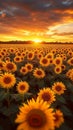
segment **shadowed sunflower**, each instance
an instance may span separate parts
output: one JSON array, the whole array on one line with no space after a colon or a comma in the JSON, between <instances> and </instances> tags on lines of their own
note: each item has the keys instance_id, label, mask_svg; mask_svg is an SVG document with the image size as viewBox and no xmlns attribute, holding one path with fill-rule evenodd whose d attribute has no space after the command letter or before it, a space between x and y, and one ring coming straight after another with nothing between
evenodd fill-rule
<instances>
[{"instance_id":1,"label":"shadowed sunflower","mask_svg":"<svg viewBox=\"0 0 73 130\"><path fill-rule=\"evenodd\" d=\"M70 65L73 66L73 57L71 58L66 62Z\"/></svg>"},{"instance_id":2,"label":"shadowed sunflower","mask_svg":"<svg viewBox=\"0 0 73 130\"><path fill-rule=\"evenodd\" d=\"M21 56L15 56L14 58L14 62L18 63L22 61L21 58Z\"/></svg>"},{"instance_id":3,"label":"shadowed sunflower","mask_svg":"<svg viewBox=\"0 0 73 130\"><path fill-rule=\"evenodd\" d=\"M34 58L34 52L29 51L27 55L27 59L29 60L33 60Z\"/></svg>"},{"instance_id":4,"label":"shadowed sunflower","mask_svg":"<svg viewBox=\"0 0 73 130\"><path fill-rule=\"evenodd\" d=\"M17 88L18 93L23 94L27 92L28 92L29 88L29 84L25 81L22 81L18 83Z\"/></svg>"},{"instance_id":5,"label":"shadowed sunflower","mask_svg":"<svg viewBox=\"0 0 73 130\"><path fill-rule=\"evenodd\" d=\"M39 59L43 57L43 55L41 53L37 53L37 59Z\"/></svg>"},{"instance_id":6,"label":"shadowed sunflower","mask_svg":"<svg viewBox=\"0 0 73 130\"><path fill-rule=\"evenodd\" d=\"M21 66L20 73L23 73L21 74L26 75L28 73L28 69L24 66L22 68Z\"/></svg>"},{"instance_id":7,"label":"shadowed sunflower","mask_svg":"<svg viewBox=\"0 0 73 130\"><path fill-rule=\"evenodd\" d=\"M0 61L0 70L4 70L4 64L5 64L1 59Z\"/></svg>"},{"instance_id":8,"label":"shadowed sunflower","mask_svg":"<svg viewBox=\"0 0 73 130\"><path fill-rule=\"evenodd\" d=\"M18 108L20 109L19 115L18 113L16 120L15 121L16 123L20 123L20 124L17 128L17 130L54 130L54 118L55 120L53 110L52 108L48 108L48 105L45 101L44 103L42 99L40 102L38 98L36 101L33 99L29 101L28 104L26 104L24 103L22 107Z\"/></svg>"},{"instance_id":9,"label":"shadowed sunflower","mask_svg":"<svg viewBox=\"0 0 73 130\"><path fill-rule=\"evenodd\" d=\"M4 66L4 70L10 72L15 72L17 69L17 67L15 63L8 61L7 61Z\"/></svg>"},{"instance_id":10,"label":"shadowed sunflower","mask_svg":"<svg viewBox=\"0 0 73 130\"><path fill-rule=\"evenodd\" d=\"M55 58L53 63L56 65L60 65L58 66L62 65L62 58L61 57L57 57Z\"/></svg>"},{"instance_id":11,"label":"shadowed sunflower","mask_svg":"<svg viewBox=\"0 0 73 130\"><path fill-rule=\"evenodd\" d=\"M40 64L45 67L47 67L50 63L49 64L49 59L45 57L42 57L40 60Z\"/></svg>"},{"instance_id":12,"label":"shadowed sunflower","mask_svg":"<svg viewBox=\"0 0 73 130\"><path fill-rule=\"evenodd\" d=\"M55 58L54 57L54 54L51 52L50 52L44 57L51 59Z\"/></svg>"},{"instance_id":13,"label":"shadowed sunflower","mask_svg":"<svg viewBox=\"0 0 73 130\"><path fill-rule=\"evenodd\" d=\"M33 69L33 65L31 63L27 63L26 65L25 63L25 66L28 70L30 73Z\"/></svg>"},{"instance_id":14,"label":"shadowed sunflower","mask_svg":"<svg viewBox=\"0 0 73 130\"><path fill-rule=\"evenodd\" d=\"M57 99L55 99L55 95L53 91L49 88L45 88L39 91L41 92L38 93L38 97L41 101L41 99L44 101L46 101L50 104Z\"/></svg>"},{"instance_id":15,"label":"shadowed sunflower","mask_svg":"<svg viewBox=\"0 0 73 130\"><path fill-rule=\"evenodd\" d=\"M7 56L3 59L6 61L10 61L10 57L8 56Z\"/></svg>"},{"instance_id":16,"label":"shadowed sunflower","mask_svg":"<svg viewBox=\"0 0 73 130\"><path fill-rule=\"evenodd\" d=\"M45 77L45 73L43 69L39 68L36 68L33 73L33 75L37 78L44 78Z\"/></svg>"},{"instance_id":17,"label":"shadowed sunflower","mask_svg":"<svg viewBox=\"0 0 73 130\"><path fill-rule=\"evenodd\" d=\"M54 71L56 74L60 74L62 71L62 67L60 66L55 66Z\"/></svg>"},{"instance_id":18,"label":"shadowed sunflower","mask_svg":"<svg viewBox=\"0 0 73 130\"><path fill-rule=\"evenodd\" d=\"M64 123L64 119L63 114L60 110L56 110L55 115L54 113L55 121L54 119L55 125L55 127L59 128L62 123Z\"/></svg>"},{"instance_id":19,"label":"shadowed sunflower","mask_svg":"<svg viewBox=\"0 0 73 130\"><path fill-rule=\"evenodd\" d=\"M63 71L66 69L66 65L62 64L61 67Z\"/></svg>"},{"instance_id":20,"label":"shadowed sunflower","mask_svg":"<svg viewBox=\"0 0 73 130\"><path fill-rule=\"evenodd\" d=\"M15 84L16 83L16 79L14 75L10 73L5 73L5 74L1 76L0 81L2 87L8 89L8 88L12 88Z\"/></svg>"},{"instance_id":21,"label":"shadowed sunflower","mask_svg":"<svg viewBox=\"0 0 73 130\"><path fill-rule=\"evenodd\" d=\"M64 93L64 89L65 91L66 89L65 85L61 82L57 82L53 84L55 85L52 86L52 91L53 89L54 93L60 95Z\"/></svg>"}]
</instances>

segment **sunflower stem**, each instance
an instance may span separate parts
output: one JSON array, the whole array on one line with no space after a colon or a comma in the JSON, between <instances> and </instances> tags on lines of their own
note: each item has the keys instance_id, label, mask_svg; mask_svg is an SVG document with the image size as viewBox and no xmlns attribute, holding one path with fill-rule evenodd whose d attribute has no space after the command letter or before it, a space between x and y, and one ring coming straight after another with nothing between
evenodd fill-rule
<instances>
[{"instance_id":1,"label":"sunflower stem","mask_svg":"<svg viewBox=\"0 0 73 130\"><path fill-rule=\"evenodd\" d=\"M22 94L22 102L24 102L24 94Z\"/></svg>"},{"instance_id":2,"label":"sunflower stem","mask_svg":"<svg viewBox=\"0 0 73 130\"><path fill-rule=\"evenodd\" d=\"M10 104L9 95L9 89L7 89L7 96L8 94L7 99L7 105L9 108Z\"/></svg>"}]
</instances>

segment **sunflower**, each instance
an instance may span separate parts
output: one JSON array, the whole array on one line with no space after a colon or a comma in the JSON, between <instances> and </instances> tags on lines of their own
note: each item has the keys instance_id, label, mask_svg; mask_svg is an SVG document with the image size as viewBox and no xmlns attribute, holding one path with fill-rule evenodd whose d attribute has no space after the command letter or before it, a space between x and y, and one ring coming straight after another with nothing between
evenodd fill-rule
<instances>
[{"instance_id":1,"label":"sunflower","mask_svg":"<svg viewBox=\"0 0 73 130\"><path fill-rule=\"evenodd\" d=\"M72 71L69 77L73 82L73 71Z\"/></svg>"},{"instance_id":2,"label":"sunflower","mask_svg":"<svg viewBox=\"0 0 73 130\"><path fill-rule=\"evenodd\" d=\"M69 69L66 74L67 78L68 76L68 79L73 71L73 69Z\"/></svg>"},{"instance_id":3,"label":"sunflower","mask_svg":"<svg viewBox=\"0 0 73 130\"><path fill-rule=\"evenodd\" d=\"M37 59L39 59L43 57L44 56L40 53L37 54Z\"/></svg>"},{"instance_id":4,"label":"sunflower","mask_svg":"<svg viewBox=\"0 0 73 130\"><path fill-rule=\"evenodd\" d=\"M54 93L60 95L64 93L64 90L66 90L66 86L61 82L55 82L53 86L52 87L52 91L53 89Z\"/></svg>"},{"instance_id":5,"label":"sunflower","mask_svg":"<svg viewBox=\"0 0 73 130\"><path fill-rule=\"evenodd\" d=\"M4 88L8 88L6 89L11 88L15 85L16 82L16 79L14 75L10 73L6 73L2 75L0 79L1 86Z\"/></svg>"},{"instance_id":6,"label":"sunflower","mask_svg":"<svg viewBox=\"0 0 73 130\"><path fill-rule=\"evenodd\" d=\"M26 104L24 103L22 107L18 108L20 109L19 115L18 113L16 120L15 121L16 123L20 123L20 124L17 128L17 130L54 130L55 127L54 122L54 118L55 120L53 110L52 108L48 108L48 104L42 100L40 102L37 98L36 102L33 98L32 100L28 101L28 104Z\"/></svg>"},{"instance_id":7,"label":"sunflower","mask_svg":"<svg viewBox=\"0 0 73 130\"><path fill-rule=\"evenodd\" d=\"M38 98L41 100L42 99L43 101L47 101L50 105L54 100L55 102L55 95L53 91L49 88L43 88L43 90L42 88L38 94Z\"/></svg>"},{"instance_id":8,"label":"sunflower","mask_svg":"<svg viewBox=\"0 0 73 130\"><path fill-rule=\"evenodd\" d=\"M73 57L71 58L66 62L70 65L73 66Z\"/></svg>"},{"instance_id":9,"label":"sunflower","mask_svg":"<svg viewBox=\"0 0 73 130\"><path fill-rule=\"evenodd\" d=\"M26 65L25 63L25 66L28 70L30 73L33 69L33 65L31 63L27 63Z\"/></svg>"},{"instance_id":10,"label":"sunflower","mask_svg":"<svg viewBox=\"0 0 73 130\"><path fill-rule=\"evenodd\" d=\"M62 70L65 70L66 69L66 65L62 64L61 66Z\"/></svg>"},{"instance_id":11,"label":"sunflower","mask_svg":"<svg viewBox=\"0 0 73 130\"><path fill-rule=\"evenodd\" d=\"M4 68L4 64L5 64L1 59L0 62L0 70L3 70Z\"/></svg>"},{"instance_id":12,"label":"sunflower","mask_svg":"<svg viewBox=\"0 0 73 130\"><path fill-rule=\"evenodd\" d=\"M43 69L39 68L36 68L33 73L33 75L37 78L44 78L45 77L45 73Z\"/></svg>"},{"instance_id":13,"label":"sunflower","mask_svg":"<svg viewBox=\"0 0 73 130\"><path fill-rule=\"evenodd\" d=\"M1 53L0 51L0 59L1 61L4 57Z\"/></svg>"},{"instance_id":14,"label":"sunflower","mask_svg":"<svg viewBox=\"0 0 73 130\"><path fill-rule=\"evenodd\" d=\"M55 58L54 57L54 54L51 52L50 52L44 57L51 59Z\"/></svg>"},{"instance_id":15,"label":"sunflower","mask_svg":"<svg viewBox=\"0 0 73 130\"><path fill-rule=\"evenodd\" d=\"M10 61L10 57L8 56L7 56L3 59L6 61Z\"/></svg>"},{"instance_id":16,"label":"sunflower","mask_svg":"<svg viewBox=\"0 0 73 130\"><path fill-rule=\"evenodd\" d=\"M22 68L21 66L20 73L23 73L21 74L26 75L28 73L28 69L24 66Z\"/></svg>"},{"instance_id":17,"label":"sunflower","mask_svg":"<svg viewBox=\"0 0 73 130\"><path fill-rule=\"evenodd\" d=\"M54 71L56 74L60 74L62 71L62 67L60 66L55 66Z\"/></svg>"},{"instance_id":18,"label":"sunflower","mask_svg":"<svg viewBox=\"0 0 73 130\"><path fill-rule=\"evenodd\" d=\"M23 94L27 92L28 92L29 88L29 84L25 81L22 81L18 83L17 88L18 93Z\"/></svg>"},{"instance_id":19,"label":"sunflower","mask_svg":"<svg viewBox=\"0 0 73 130\"><path fill-rule=\"evenodd\" d=\"M21 55L21 56L25 57L26 56L26 52L22 52Z\"/></svg>"},{"instance_id":20,"label":"sunflower","mask_svg":"<svg viewBox=\"0 0 73 130\"><path fill-rule=\"evenodd\" d=\"M47 67L50 63L49 64L49 59L45 57L42 57L40 60L40 64L45 67Z\"/></svg>"},{"instance_id":21,"label":"sunflower","mask_svg":"<svg viewBox=\"0 0 73 130\"><path fill-rule=\"evenodd\" d=\"M55 121L54 119L55 125L55 127L59 128L62 123L64 123L64 119L63 114L60 110L56 110L55 115L54 113Z\"/></svg>"},{"instance_id":22,"label":"sunflower","mask_svg":"<svg viewBox=\"0 0 73 130\"><path fill-rule=\"evenodd\" d=\"M4 66L4 70L10 72L15 72L17 69L17 67L15 63L8 61L7 60Z\"/></svg>"},{"instance_id":23,"label":"sunflower","mask_svg":"<svg viewBox=\"0 0 73 130\"><path fill-rule=\"evenodd\" d=\"M18 63L22 61L21 58L21 56L15 56L14 58L14 62Z\"/></svg>"},{"instance_id":24,"label":"sunflower","mask_svg":"<svg viewBox=\"0 0 73 130\"><path fill-rule=\"evenodd\" d=\"M14 54L15 53L15 49L13 48L9 48L9 50L10 54Z\"/></svg>"},{"instance_id":25,"label":"sunflower","mask_svg":"<svg viewBox=\"0 0 73 130\"><path fill-rule=\"evenodd\" d=\"M30 51L29 51L27 55L27 59L29 60L33 60L34 58L34 52Z\"/></svg>"},{"instance_id":26,"label":"sunflower","mask_svg":"<svg viewBox=\"0 0 73 130\"><path fill-rule=\"evenodd\" d=\"M61 57L57 57L55 58L53 63L56 65L60 65L58 66L62 65L62 58Z\"/></svg>"}]
</instances>

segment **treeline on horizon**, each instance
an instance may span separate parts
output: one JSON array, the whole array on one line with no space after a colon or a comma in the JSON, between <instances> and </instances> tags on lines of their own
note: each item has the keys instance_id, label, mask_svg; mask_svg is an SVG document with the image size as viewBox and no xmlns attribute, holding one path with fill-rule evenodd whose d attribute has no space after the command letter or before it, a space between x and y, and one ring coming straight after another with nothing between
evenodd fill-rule
<instances>
[{"instance_id":1,"label":"treeline on horizon","mask_svg":"<svg viewBox=\"0 0 73 130\"><path fill-rule=\"evenodd\" d=\"M0 41L0 44L33 44L35 42L31 41ZM54 42L47 42L43 41L43 42L40 43L43 44L73 44L73 42L56 42L58 41Z\"/></svg>"}]
</instances>

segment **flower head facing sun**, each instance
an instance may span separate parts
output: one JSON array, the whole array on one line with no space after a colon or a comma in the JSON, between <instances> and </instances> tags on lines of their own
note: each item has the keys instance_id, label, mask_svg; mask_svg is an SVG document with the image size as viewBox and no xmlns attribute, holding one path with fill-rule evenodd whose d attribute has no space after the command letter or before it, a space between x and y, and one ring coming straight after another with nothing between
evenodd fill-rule
<instances>
[{"instance_id":1,"label":"flower head facing sun","mask_svg":"<svg viewBox=\"0 0 73 130\"><path fill-rule=\"evenodd\" d=\"M46 57L42 57L40 60L40 64L45 67L47 67L50 63L49 64L49 59Z\"/></svg>"},{"instance_id":2,"label":"flower head facing sun","mask_svg":"<svg viewBox=\"0 0 73 130\"><path fill-rule=\"evenodd\" d=\"M17 116L16 120L15 121L16 123L20 123L20 124L17 129L18 130L22 130L20 129L25 130L23 129L30 130L47 130L48 127L48 130L54 130L54 118L55 120L53 110L54 109L48 108L48 104L42 100L41 101L37 98L36 102L34 99L33 99L29 101L28 100L28 104L23 104L22 108L21 106L20 108L20 112Z\"/></svg>"},{"instance_id":3,"label":"flower head facing sun","mask_svg":"<svg viewBox=\"0 0 73 130\"><path fill-rule=\"evenodd\" d=\"M63 94L66 89L66 86L61 82L55 82L53 86L52 85L52 89L55 93L56 94L60 95Z\"/></svg>"},{"instance_id":4,"label":"flower head facing sun","mask_svg":"<svg viewBox=\"0 0 73 130\"><path fill-rule=\"evenodd\" d=\"M22 66L20 70L20 73L24 75L26 75L28 73L28 69L24 66Z\"/></svg>"},{"instance_id":5,"label":"flower head facing sun","mask_svg":"<svg viewBox=\"0 0 73 130\"><path fill-rule=\"evenodd\" d=\"M17 69L17 67L15 63L8 61L7 61L4 66L5 71L11 72L15 72Z\"/></svg>"},{"instance_id":6,"label":"flower head facing sun","mask_svg":"<svg viewBox=\"0 0 73 130\"><path fill-rule=\"evenodd\" d=\"M31 63L27 63L26 65L25 63L25 66L30 73L33 69L33 65Z\"/></svg>"},{"instance_id":7,"label":"flower head facing sun","mask_svg":"<svg viewBox=\"0 0 73 130\"><path fill-rule=\"evenodd\" d=\"M55 97L55 95L53 91L49 88L45 88L39 91L41 92L38 93L38 97L40 100L47 101L47 103L51 104L52 102L56 100Z\"/></svg>"},{"instance_id":8,"label":"flower head facing sun","mask_svg":"<svg viewBox=\"0 0 73 130\"><path fill-rule=\"evenodd\" d=\"M62 123L64 123L64 119L63 114L60 110L56 110L55 115L54 113L55 121L54 119L55 125L56 126L54 127L59 128Z\"/></svg>"},{"instance_id":9,"label":"flower head facing sun","mask_svg":"<svg viewBox=\"0 0 73 130\"><path fill-rule=\"evenodd\" d=\"M5 73L5 74L1 76L0 81L2 87L8 89L8 88L12 88L15 84L16 83L16 79L14 75L10 73Z\"/></svg>"},{"instance_id":10,"label":"flower head facing sun","mask_svg":"<svg viewBox=\"0 0 73 130\"><path fill-rule=\"evenodd\" d=\"M36 68L33 73L33 75L37 78L44 78L45 77L45 73L43 69L39 68Z\"/></svg>"},{"instance_id":11,"label":"flower head facing sun","mask_svg":"<svg viewBox=\"0 0 73 130\"><path fill-rule=\"evenodd\" d=\"M22 81L18 83L17 88L18 93L24 94L24 93L28 92L29 88L29 84L25 81Z\"/></svg>"}]
</instances>

